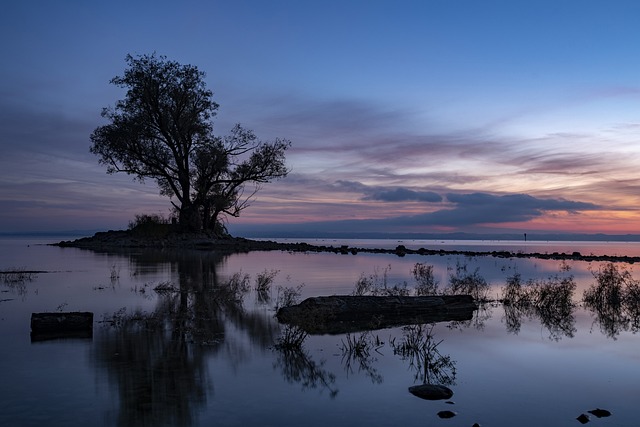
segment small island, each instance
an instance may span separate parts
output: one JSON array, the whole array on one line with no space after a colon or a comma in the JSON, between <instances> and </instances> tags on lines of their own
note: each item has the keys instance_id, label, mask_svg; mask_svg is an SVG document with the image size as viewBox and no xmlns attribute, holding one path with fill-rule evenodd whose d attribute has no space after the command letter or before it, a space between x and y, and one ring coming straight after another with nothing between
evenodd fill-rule
<instances>
[{"instance_id":1,"label":"small island","mask_svg":"<svg viewBox=\"0 0 640 427\"><path fill-rule=\"evenodd\" d=\"M61 241L52 245L62 247L70 247L99 250L147 248L160 249L187 249L216 251L222 253L238 253L259 251L325 252L346 255L355 255L359 253L392 254L402 257L407 255L438 256L459 255L472 257L479 256L487 256L499 258L530 258L554 260L597 262L619 262L633 264L640 261L640 256L598 255L586 255L579 252L565 253L515 252L502 250L484 251L426 248L411 249L399 244L394 248L366 248L343 245L338 246L314 245L304 242L279 242L271 240L257 240L232 236L226 233L222 236L213 232L185 232L171 224L156 223L152 225L145 223L131 226L129 230L112 230L96 233L92 236L69 241Z\"/></svg>"}]
</instances>

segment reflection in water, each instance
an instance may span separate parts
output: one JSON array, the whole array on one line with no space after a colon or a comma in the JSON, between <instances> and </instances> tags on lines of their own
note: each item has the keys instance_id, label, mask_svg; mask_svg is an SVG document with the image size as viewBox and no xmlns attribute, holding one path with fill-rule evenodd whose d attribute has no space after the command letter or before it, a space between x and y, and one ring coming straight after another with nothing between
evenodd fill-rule
<instances>
[{"instance_id":1,"label":"reflection in water","mask_svg":"<svg viewBox=\"0 0 640 427\"><path fill-rule=\"evenodd\" d=\"M274 348L277 354L274 369L281 371L282 375L287 382L301 384L303 389L313 389L328 390L330 398L335 398L339 390L334 387L335 375L323 368L324 362L316 363L304 348L304 343L308 336L307 332L299 326L286 324L282 326ZM276 303L276 309L293 305L300 300L302 284L296 288L286 287L278 287L278 295ZM256 287L259 291L260 278L258 278Z\"/></svg>"},{"instance_id":2,"label":"reflection in water","mask_svg":"<svg viewBox=\"0 0 640 427\"><path fill-rule=\"evenodd\" d=\"M226 281L219 281L216 268L224 259L209 253L201 255L165 253L164 262L169 263L178 285L165 283L157 287L158 303L151 313L137 312L129 313L124 309L105 319L113 327L105 330L96 338L95 358L100 366L105 368L110 382L118 391L120 402L117 425L125 426L192 425L198 410L203 407L212 388L206 368L207 356L223 348L233 355L228 359L236 361L242 360L242 348L227 336L226 328L232 325L238 330L246 332L256 346L265 349L272 344L278 328L272 318L246 312L242 304L244 295L249 289L247 275L236 274ZM131 254L131 262L147 266L152 253Z\"/></svg>"},{"instance_id":3,"label":"reflection in water","mask_svg":"<svg viewBox=\"0 0 640 427\"><path fill-rule=\"evenodd\" d=\"M280 270L273 269L271 270L265 270L257 275L255 279L256 302L261 305L268 305L271 301L271 287L273 282L275 278L278 274Z\"/></svg>"},{"instance_id":4,"label":"reflection in water","mask_svg":"<svg viewBox=\"0 0 640 427\"><path fill-rule=\"evenodd\" d=\"M189 346L185 336L179 332L179 327L166 330L160 326L161 320L149 322L145 319L141 321L132 317L130 321L126 319L116 331L107 331L97 339L96 354L100 366L105 367L111 384L117 389L120 401L117 425L128 426L188 425L192 424L196 410L205 404L207 392L210 387L204 361L206 349Z\"/></svg>"},{"instance_id":5,"label":"reflection in water","mask_svg":"<svg viewBox=\"0 0 640 427\"><path fill-rule=\"evenodd\" d=\"M415 380L420 381L424 384L451 385L455 385L456 371L456 362L448 355L443 355L439 352L438 347L443 341L436 341L433 332L434 324L418 324L402 327L403 337L401 342L396 343L395 338L390 341L395 355L400 355L403 359L408 361L410 368L416 371L415 376Z\"/></svg>"},{"instance_id":6,"label":"reflection in water","mask_svg":"<svg viewBox=\"0 0 640 427\"><path fill-rule=\"evenodd\" d=\"M477 309L473 311L473 314L470 320L450 321L448 327L451 329L465 329L472 328L478 330L484 329L485 323L492 318L495 304L491 302L480 302Z\"/></svg>"},{"instance_id":7,"label":"reflection in water","mask_svg":"<svg viewBox=\"0 0 640 427\"><path fill-rule=\"evenodd\" d=\"M286 381L290 383L299 383L303 390L310 389L328 390L330 398L335 398L339 391L335 386L335 382L336 378L334 374L324 369L324 362L316 363L308 353L304 347L292 348L274 347L277 355L274 365L274 369L279 370Z\"/></svg>"},{"instance_id":8,"label":"reflection in water","mask_svg":"<svg viewBox=\"0 0 640 427\"><path fill-rule=\"evenodd\" d=\"M479 268L476 268L473 272L469 272L467 264L456 263L455 273L451 273L449 277L449 282L444 290L444 293L450 295L458 295L463 294L470 295L478 302L486 302L488 299L488 294L490 287L486 279L479 274Z\"/></svg>"},{"instance_id":9,"label":"reflection in water","mask_svg":"<svg viewBox=\"0 0 640 427\"><path fill-rule=\"evenodd\" d=\"M595 315L595 322L599 324L601 332L607 336L614 339L623 331L630 331L636 334L640 329L640 281L634 279L629 271L612 263L608 263L593 273L596 283L584 292L583 299L585 307Z\"/></svg>"},{"instance_id":10,"label":"reflection in water","mask_svg":"<svg viewBox=\"0 0 640 427\"><path fill-rule=\"evenodd\" d=\"M218 267L225 259L210 253L164 253L164 257L145 251L129 255L137 275L169 268L172 279L153 288L158 296L156 307L149 313L120 311L109 318L114 327L104 329L95 339L95 360L104 368L111 383L118 393L120 406L114 422L121 426L196 425L196 415L213 395L213 382L207 371L207 360L214 354L225 350L227 360L240 364L250 356L235 335L245 333L256 347L265 350L275 348L273 367L289 383L299 384L303 390L316 389L334 398L339 394L335 374L326 369L323 361L317 363L303 346L308 333L290 326L279 327L271 316L262 311L251 312L243 302L250 289L248 276L238 273L224 280L218 276ZM519 333L523 318L539 318L552 339L572 338L576 330L572 298L575 286L572 276L522 283L519 274L508 279L503 295L506 325L509 332ZM402 327L402 337L389 341L394 354L400 356L415 374L414 381L424 384L454 385L456 380L456 360L440 353L438 340L434 337L432 324L423 324ZM342 341L342 363L348 376L355 373L364 374L375 384L382 384L383 378L377 367L379 350L384 345L371 331L344 335ZM639 311L630 302L640 286L629 286L618 307L610 301L591 305L585 300L585 307L595 312L598 320L609 336L615 336L623 328L638 330ZM265 304L285 305L289 299L296 300L300 295L300 288L278 288L277 297L272 300L269 287L265 287L263 296L256 285L254 289L258 307L264 308ZM480 280L476 270L470 274L463 268L458 268L453 281L457 289L475 291L478 296L484 294L486 281ZM469 321L448 323L451 328L483 328L496 306L485 302ZM152 266L163 259L164 266Z\"/></svg>"},{"instance_id":11,"label":"reflection in water","mask_svg":"<svg viewBox=\"0 0 640 427\"><path fill-rule=\"evenodd\" d=\"M11 269L0 271L0 282L7 286L11 291L17 293L24 300L27 293L27 288L26 284L33 281L37 276L37 272L28 271L21 268L11 268Z\"/></svg>"},{"instance_id":12,"label":"reflection in water","mask_svg":"<svg viewBox=\"0 0 640 427\"><path fill-rule=\"evenodd\" d=\"M575 324L574 310L576 305L573 301L573 296L576 286L573 276L562 277L554 276L542 281L530 280L523 285L520 274L517 273L507 279L506 285L503 290L504 318L508 332L516 334L520 331L523 317L532 318L539 318L543 327L549 331L549 338L557 341L564 337L572 338L577 330Z\"/></svg>"},{"instance_id":13,"label":"reflection in water","mask_svg":"<svg viewBox=\"0 0 640 427\"><path fill-rule=\"evenodd\" d=\"M33 246L24 262L45 264L29 266L49 269L56 274L40 274L35 283L26 283L28 294L21 303L18 289L4 283L0 276L0 299L13 298L13 302L0 302L2 341L0 352L7 368L0 386L0 425L33 425L46 418L49 425L132 425L294 425L315 424L338 425L362 413L362 423L392 425L419 425L450 422L438 419L434 412L449 407L443 403L420 402L406 392L406 386L420 386L428 378L411 358L393 354L388 333L400 343L404 337L401 327L375 332L388 344L378 352L341 354L340 343L349 341L345 335L309 337L304 344L308 352L278 352L271 350L280 329L271 316L277 297L276 285L305 282L304 297L350 293L361 271L372 271L375 264L393 265L392 283L411 282L410 270L417 260L435 264L434 275L442 290L458 257L335 256L310 254L253 253L222 260L210 252L150 255L148 250L123 256L87 254L75 249L55 249L49 259L32 255ZM482 321L466 322L470 329L452 332L443 324L433 328L438 351L456 360L456 391L460 405L459 425L472 425L476 413L483 425L503 425L506 419L518 419L521 425L579 424L574 419L581 411L592 417L589 425L612 421L620 425L636 425L633 397L637 384L634 368L637 357L633 305L615 304L615 300L590 306L582 301L583 291L596 281L583 262L569 261L571 272L558 271L558 262L525 259L507 260L480 257L468 261L470 273L478 266L494 290L505 285L505 279L516 271L522 272L522 285L530 278L545 279L551 274L574 274L579 290L573 298L582 305L574 308L577 329L587 333L593 320L593 334L576 333L574 340L563 334L559 344L548 340L549 333L535 310L530 315L509 304L503 308L516 314L506 325L520 331L517 335L506 333L502 304L488 307L496 313L480 332L472 328ZM69 303L61 309L87 309L97 314L97 321L105 310L111 313L126 305L115 327L96 327L93 342L53 341L31 346L28 339L28 313L44 309L56 310L59 303ZM260 270L280 269L283 277L266 293L270 300L256 304L257 292L228 292L231 300L244 298L242 305L222 298L232 272L245 270L254 277ZM613 418L597 420L586 410L600 406L614 411ZM120 278L112 288L100 292L95 285L110 286L110 266L120 266ZM128 291L148 282L145 295ZM351 335L351 341L361 342L360 332ZM316 388L299 389L315 382ZM574 387L587 382L594 387ZM600 334L601 329L616 341Z\"/></svg>"},{"instance_id":14,"label":"reflection in water","mask_svg":"<svg viewBox=\"0 0 640 427\"><path fill-rule=\"evenodd\" d=\"M302 348L304 342L308 336L308 333L302 328L298 326L294 325L289 325L287 324L282 327L280 334L276 341L275 347L280 350L298 350Z\"/></svg>"},{"instance_id":15,"label":"reflection in water","mask_svg":"<svg viewBox=\"0 0 640 427\"><path fill-rule=\"evenodd\" d=\"M378 361L377 357L372 352L380 354L378 350L384 345L377 335L374 337L372 331L367 331L357 334L353 334L347 333L341 345L342 357L342 362L348 375L354 373L354 367L357 367L358 372L361 372L368 376L374 384L381 384L383 381L383 377L374 366L374 363Z\"/></svg>"}]
</instances>

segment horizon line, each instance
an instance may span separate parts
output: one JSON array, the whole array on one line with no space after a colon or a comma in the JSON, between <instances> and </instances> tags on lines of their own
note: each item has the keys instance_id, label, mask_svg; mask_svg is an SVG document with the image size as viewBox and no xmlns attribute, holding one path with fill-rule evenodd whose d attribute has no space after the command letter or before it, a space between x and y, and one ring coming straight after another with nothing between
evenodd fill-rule
<instances>
[{"instance_id":1,"label":"horizon line","mask_svg":"<svg viewBox=\"0 0 640 427\"><path fill-rule=\"evenodd\" d=\"M542 232L507 232L485 233L463 232L419 233L351 232L278 232L274 233L253 231L240 235L231 235L234 237L268 239L345 239L420 240L503 240L529 242L534 241L603 241L626 242L640 242L640 233L613 234L601 233ZM0 231L0 236L5 237L69 236L91 236L99 232L114 231L99 229L81 230L35 231Z\"/></svg>"}]
</instances>

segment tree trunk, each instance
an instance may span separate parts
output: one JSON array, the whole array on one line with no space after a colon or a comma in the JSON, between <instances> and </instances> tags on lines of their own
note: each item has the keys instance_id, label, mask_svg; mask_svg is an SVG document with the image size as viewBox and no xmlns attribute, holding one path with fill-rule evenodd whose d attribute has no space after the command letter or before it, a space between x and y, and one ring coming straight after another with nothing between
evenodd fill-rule
<instances>
[{"instance_id":1,"label":"tree trunk","mask_svg":"<svg viewBox=\"0 0 640 427\"><path fill-rule=\"evenodd\" d=\"M201 218L202 224L202 229L206 231L213 229L213 225L211 221L211 209L210 204L205 202L202 206Z\"/></svg>"},{"instance_id":2,"label":"tree trunk","mask_svg":"<svg viewBox=\"0 0 640 427\"><path fill-rule=\"evenodd\" d=\"M200 232L202 229L202 223L199 211L195 205L191 203L183 204L180 209L179 216L179 220L180 230L183 232Z\"/></svg>"}]
</instances>

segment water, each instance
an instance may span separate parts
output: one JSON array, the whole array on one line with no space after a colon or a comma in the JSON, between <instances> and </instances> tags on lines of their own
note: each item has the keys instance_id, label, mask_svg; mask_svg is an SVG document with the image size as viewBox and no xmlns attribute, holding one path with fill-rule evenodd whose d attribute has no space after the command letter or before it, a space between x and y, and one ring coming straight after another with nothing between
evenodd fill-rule
<instances>
[{"instance_id":1,"label":"water","mask_svg":"<svg viewBox=\"0 0 640 427\"><path fill-rule=\"evenodd\" d=\"M503 426L578 425L577 415L600 407L613 412L611 418L591 419L595 425L637 426L635 409L640 395L639 344L633 323L610 322L580 304L583 292L594 283L593 272L602 266L596 263L483 257L362 254L351 255L260 252L222 257L207 251L125 251L114 253L36 245L43 239L0 239L0 269L17 268L45 271L22 283L0 283L0 360L3 366L0 387L0 425L194 426L217 425L304 426L350 425L386 426L463 425ZM572 298L578 305L563 319L543 318L533 313L513 318L501 304L489 304L468 323L437 323L430 332L444 376L449 376L453 404L419 399L407 392L408 387L434 377L434 371L425 373L409 355L394 354L393 347L404 339L402 328L383 329L364 336L371 345L368 354L356 357L345 349L346 335L308 336L299 352L284 351L273 348L284 330L273 317L279 288L300 288L300 297L351 293L361 275L413 288L412 267L418 262L433 265L435 277L443 287L458 267L476 271L491 285L490 296L499 296L508 278L519 272L523 280L573 277L577 287ZM32 341L30 331L31 312L90 311L95 315L93 337ZM278 270L268 302L251 289L241 294L243 301L233 301L224 285L237 273L250 276L250 286L260 272ZM562 243L568 249L559 251L557 242L527 252L569 252L638 255L637 244ZM447 250L477 246L511 250L514 242L440 242ZM349 241L337 245L394 247L399 245L434 248L424 242L383 242ZM458 413L453 420L440 419L437 414L444 409ZM155 292L157 285L178 289L183 292Z\"/></svg>"}]
</instances>

